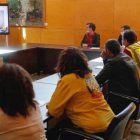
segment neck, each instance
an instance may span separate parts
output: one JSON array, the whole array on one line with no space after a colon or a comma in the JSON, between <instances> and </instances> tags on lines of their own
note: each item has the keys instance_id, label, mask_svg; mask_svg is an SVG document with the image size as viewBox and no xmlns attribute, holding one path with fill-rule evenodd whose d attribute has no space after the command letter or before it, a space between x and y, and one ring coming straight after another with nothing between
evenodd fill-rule
<instances>
[{"instance_id":1,"label":"neck","mask_svg":"<svg viewBox=\"0 0 140 140\"><path fill-rule=\"evenodd\" d=\"M90 31L89 34L92 35L96 32L93 31Z\"/></svg>"},{"instance_id":2,"label":"neck","mask_svg":"<svg viewBox=\"0 0 140 140\"><path fill-rule=\"evenodd\" d=\"M111 53L109 57L109 58L113 58L117 56L118 55L114 54Z\"/></svg>"}]
</instances>

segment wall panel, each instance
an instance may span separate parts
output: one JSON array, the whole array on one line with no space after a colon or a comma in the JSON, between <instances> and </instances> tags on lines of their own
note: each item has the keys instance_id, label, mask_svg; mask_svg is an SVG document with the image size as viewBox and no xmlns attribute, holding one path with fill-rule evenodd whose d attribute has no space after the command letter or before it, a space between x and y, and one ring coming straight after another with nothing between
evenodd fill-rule
<instances>
[{"instance_id":1,"label":"wall panel","mask_svg":"<svg viewBox=\"0 0 140 140\"><path fill-rule=\"evenodd\" d=\"M127 24L131 26L133 30L135 30L139 37L140 35L140 20L139 16L140 10L139 5L140 7L140 0L115 0L115 12L114 17L115 23L114 21L115 32L115 34L116 32L115 37L116 35L120 30L118 30L122 25Z\"/></svg>"},{"instance_id":2,"label":"wall panel","mask_svg":"<svg viewBox=\"0 0 140 140\"><path fill-rule=\"evenodd\" d=\"M102 46L105 40L111 36L115 35L113 33L112 35L114 28L114 1L112 0L77 0L75 3L76 6L75 11L75 24L77 32L76 34L75 41L76 41L75 44L78 45L82 38L85 32L85 30L86 26L85 26L87 22L94 22L96 25L96 30L101 36L101 46ZM106 36L103 35L106 34Z\"/></svg>"},{"instance_id":3,"label":"wall panel","mask_svg":"<svg viewBox=\"0 0 140 140\"><path fill-rule=\"evenodd\" d=\"M139 37L140 35L140 20L139 16L140 10L139 6L140 4L140 0L85 0L45 0L46 2L46 8L45 12L46 16L45 17L48 24L48 26L42 28L38 27L33 28L31 27L25 27L27 28L19 27L11 27L11 31L9 37L9 44L26 43L37 43L54 44L73 45L80 46L80 43L85 32L85 24L88 22L93 22L95 23L97 27L97 31L101 36L101 47L103 47L105 41L110 38L117 38L120 32L120 27L125 24L129 25L135 30ZM4 44L1 42L4 42L4 37L0 35L0 44ZM23 34L23 28L26 33L26 37L25 39L25 34ZM7 1L5 0L0 0L0 3Z\"/></svg>"}]
</instances>

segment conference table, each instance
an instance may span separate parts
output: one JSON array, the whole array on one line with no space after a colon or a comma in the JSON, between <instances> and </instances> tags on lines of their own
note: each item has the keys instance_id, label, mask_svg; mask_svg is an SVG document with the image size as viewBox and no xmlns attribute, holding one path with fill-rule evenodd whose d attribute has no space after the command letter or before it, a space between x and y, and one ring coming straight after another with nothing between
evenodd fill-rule
<instances>
[{"instance_id":1,"label":"conference table","mask_svg":"<svg viewBox=\"0 0 140 140\"><path fill-rule=\"evenodd\" d=\"M54 74L55 72L54 68L55 68L60 52L65 48L69 47L71 46L61 45L53 45L45 44L32 43L28 44L24 44L11 46L5 46L1 47L0 45L0 58L4 60L2 61L5 63L14 63L18 64L24 68L31 74L38 73L42 72L46 74ZM85 54L87 56L88 60L91 60L98 57L99 56L101 51L100 48L86 49L82 49L81 47L81 49Z\"/></svg>"},{"instance_id":2,"label":"conference table","mask_svg":"<svg viewBox=\"0 0 140 140\"><path fill-rule=\"evenodd\" d=\"M101 57L99 57L94 59L93 59L89 61L88 60L88 64L92 71L93 75L95 75L95 76L100 72L103 67L103 62ZM56 74L53 74L49 76L42 78L38 80L35 81L38 83L53 84L54 84L55 86L60 78L59 73L54 73Z\"/></svg>"},{"instance_id":3,"label":"conference table","mask_svg":"<svg viewBox=\"0 0 140 140\"><path fill-rule=\"evenodd\" d=\"M59 73L54 73L56 74L53 74L49 76L47 76L38 80L36 80L36 83L40 83L49 84L56 85L60 78Z\"/></svg>"},{"instance_id":4,"label":"conference table","mask_svg":"<svg viewBox=\"0 0 140 140\"><path fill-rule=\"evenodd\" d=\"M94 76L95 76L100 72L103 67L104 63L103 65L103 61L101 57L98 57L96 58L89 61L88 60L88 64L91 69Z\"/></svg>"},{"instance_id":5,"label":"conference table","mask_svg":"<svg viewBox=\"0 0 140 140\"><path fill-rule=\"evenodd\" d=\"M44 120L47 118L46 113L47 113L47 109L46 106L48 102L49 102L54 91L55 91L56 85L50 84L41 83L33 82L33 86L35 93L35 99L39 104L42 117L43 121Z\"/></svg>"},{"instance_id":6,"label":"conference table","mask_svg":"<svg viewBox=\"0 0 140 140\"><path fill-rule=\"evenodd\" d=\"M51 75L40 79L33 82L33 86L35 93L36 96L35 99L36 100L39 102L42 118L44 121L47 117L46 115L47 111L46 104L50 101L51 97L54 92L57 85L58 80L59 82L60 76L59 78L59 73L56 73ZM103 65L102 58L100 57L94 59L89 61L88 64L91 69L92 69L93 75L95 75L95 76L100 72L103 67Z\"/></svg>"}]
</instances>

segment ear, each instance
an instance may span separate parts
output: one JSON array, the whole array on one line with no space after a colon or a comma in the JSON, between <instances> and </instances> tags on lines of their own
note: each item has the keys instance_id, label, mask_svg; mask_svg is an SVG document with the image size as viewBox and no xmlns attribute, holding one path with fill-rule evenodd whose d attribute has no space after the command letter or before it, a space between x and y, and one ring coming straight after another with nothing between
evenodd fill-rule
<instances>
[{"instance_id":1,"label":"ear","mask_svg":"<svg viewBox=\"0 0 140 140\"><path fill-rule=\"evenodd\" d=\"M105 50L106 52L106 57L109 58L111 53L109 49L106 48Z\"/></svg>"}]
</instances>

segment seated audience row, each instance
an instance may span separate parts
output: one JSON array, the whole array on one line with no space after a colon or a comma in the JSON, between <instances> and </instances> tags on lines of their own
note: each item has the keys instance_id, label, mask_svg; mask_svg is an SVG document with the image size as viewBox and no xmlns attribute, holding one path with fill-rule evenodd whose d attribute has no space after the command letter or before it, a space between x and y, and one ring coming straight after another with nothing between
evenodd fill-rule
<instances>
[{"instance_id":1,"label":"seated audience row","mask_svg":"<svg viewBox=\"0 0 140 140\"><path fill-rule=\"evenodd\" d=\"M101 85L108 81L108 90L111 91L118 92L121 94L128 95L134 97L140 98L139 79L138 73L136 65L132 59L127 55L121 51L120 45L118 41L113 39L109 39L105 44L105 48L102 53L102 55L105 64L103 68L100 73L96 77L96 81L92 74L90 69L89 69L86 56L77 48L68 48L64 49L61 53L57 64L56 71L60 73L61 78L58 83L55 91L52 96L50 101L47 106L49 115L53 116L54 118L58 118L67 117L69 120L69 127L73 125L73 124L77 126L87 132L92 133L104 132L107 128L114 116L114 114L109 106L105 100L103 95L99 87L98 83ZM48 139L57 139L55 136L59 135L58 130L61 127L66 127L67 123L63 123L63 125L58 124L54 129L48 131ZM112 101L116 107L117 104L119 111L124 109L128 104L124 102L123 103L115 99ZM114 107L112 106L114 112L119 114L118 110L114 110Z\"/></svg>"},{"instance_id":2,"label":"seated audience row","mask_svg":"<svg viewBox=\"0 0 140 140\"><path fill-rule=\"evenodd\" d=\"M128 55L122 52L121 53L120 46L117 40L109 39L105 44L105 48L102 53L102 55L104 62L104 67L96 77L97 82L101 85L104 85L107 80L107 85L108 87L107 92L109 93L110 91L115 92L122 94L131 96L136 97L140 99L140 91L139 86L140 88L139 81L140 80L139 77L138 70L135 63L134 62ZM114 112L117 113L119 112L117 111L121 109L121 110L125 108L126 106L125 102L124 104L120 103L120 101L115 98L113 102L113 98L112 101L113 104L112 107L117 105L119 109L117 110L114 110L115 109L117 109L115 106L114 109L113 110Z\"/></svg>"}]
</instances>

